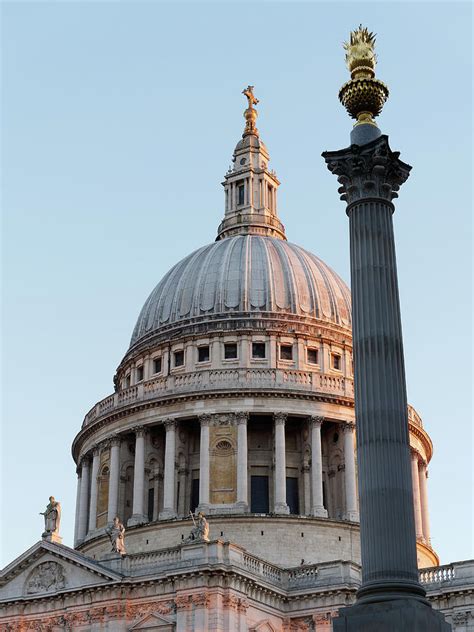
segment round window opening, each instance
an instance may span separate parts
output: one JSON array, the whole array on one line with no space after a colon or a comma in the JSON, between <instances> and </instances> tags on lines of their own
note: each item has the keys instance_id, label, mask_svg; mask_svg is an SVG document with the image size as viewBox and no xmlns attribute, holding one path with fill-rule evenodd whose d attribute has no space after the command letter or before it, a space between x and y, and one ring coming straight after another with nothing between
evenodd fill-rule
<instances>
[{"instance_id":1,"label":"round window opening","mask_svg":"<svg viewBox=\"0 0 474 632\"><path fill-rule=\"evenodd\" d=\"M228 451L232 450L232 446L230 442L226 440L220 440L216 445L216 449L220 451Z\"/></svg>"}]
</instances>

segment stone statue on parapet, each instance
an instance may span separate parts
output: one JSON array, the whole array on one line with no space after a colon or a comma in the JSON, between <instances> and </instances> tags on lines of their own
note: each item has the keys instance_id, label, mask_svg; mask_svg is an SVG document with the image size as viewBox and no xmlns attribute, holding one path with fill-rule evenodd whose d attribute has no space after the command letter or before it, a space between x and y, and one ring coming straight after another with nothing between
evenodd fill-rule
<instances>
[{"instance_id":1,"label":"stone statue on parapet","mask_svg":"<svg viewBox=\"0 0 474 632\"><path fill-rule=\"evenodd\" d=\"M106 528L106 532L110 539L112 546L112 552L121 555L126 555L125 542L125 526L121 523L120 519L117 515L113 521L112 525Z\"/></svg>"},{"instance_id":2,"label":"stone statue on parapet","mask_svg":"<svg viewBox=\"0 0 474 632\"><path fill-rule=\"evenodd\" d=\"M61 515L61 507L60 502L55 500L53 496L49 497L49 502L44 512L39 512L39 515L43 515L45 524L44 531L41 538L51 541L61 543L62 539L59 535L59 531Z\"/></svg>"},{"instance_id":3,"label":"stone statue on parapet","mask_svg":"<svg viewBox=\"0 0 474 632\"><path fill-rule=\"evenodd\" d=\"M182 543L187 543L200 541L209 542L209 524L203 513L199 512L196 520L192 512L189 513L193 521L193 527L188 538Z\"/></svg>"}]
</instances>

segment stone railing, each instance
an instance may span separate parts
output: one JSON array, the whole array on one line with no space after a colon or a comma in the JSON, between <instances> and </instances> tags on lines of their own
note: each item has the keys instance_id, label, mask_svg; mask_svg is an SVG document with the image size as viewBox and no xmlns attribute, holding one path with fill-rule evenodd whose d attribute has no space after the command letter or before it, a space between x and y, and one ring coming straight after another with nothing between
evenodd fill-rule
<instances>
[{"instance_id":1,"label":"stone railing","mask_svg":"<svg viewBox=\"0 0 474 632\"><path fill-rule=\"evenodd\" d=\"M456 562L446 565L421 569L419 573L420 582L428 592L449 587L469 587L474 590L474 560L465 560L467 561Z\"/></svg>"},{"instance_id":2,"label":"stone railing","mask_svg":"<svg viewBox=\"0 0 474 632\"><path fill-rule=\"evenodd\" d=\"M414 408L409 403L408 406L408 416L409 422L413 423L413 424L423 428L423 424L422 420L420 416Z\"/></svg>"},{"instance_id":3,"label":"stone railing","mask_svg":"<svg viewBox=\"0 0 474 632\"><path fill-rule=\"evenodd\" d=\"M294 568L282 568L251 554L236 544L218 540L207 543L197 542L171 548L145 553L132 553L122 559L107 554L99 563L121 573L125 576L139 577L152 574L169 574L172 569L174 574L194 572L217 565L242 572L255 579L260 583L265 583L285 591L296 591L309 588L349 585L357 588L360 583L360 567L350 562L339 561L305 565Z\"/></svg>"},{"instance_id":4,"label":"stone railing","mask_svg":"<svg viewBox=\"0 0 474 632\"><path fill-rule=\"evenodd\" d=\"M453 580L456 577L454 565L443 565L445 566L434 567L426 569L421 570L419 574L420 583L424 585L444 582Z\"/></svg>"},{"instance_id":5,"label":"stone railing","mask_svg":"<svg viewBox=\"0 0 474 632\"><path fill-rule=\"evenodd\" d=\"M229 391L235 391L251 389L274 389L317 393L353 397L354 393L353 380L348 378L308 371L302 371L282 369L265 369L239 368L233 369L203 370L190 373L171 375L164 377L153 378L108 396L96 404L85 416L83 427L125 406L154 399L187 393L224 390Z\"/></svg>"}]
</instances>

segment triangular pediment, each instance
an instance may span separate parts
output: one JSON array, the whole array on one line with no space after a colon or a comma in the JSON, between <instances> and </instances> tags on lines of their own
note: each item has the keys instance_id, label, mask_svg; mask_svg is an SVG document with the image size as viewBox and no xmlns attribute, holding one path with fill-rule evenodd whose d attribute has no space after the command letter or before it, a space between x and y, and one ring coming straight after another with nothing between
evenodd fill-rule
<instances>
[{"instance_id":1,"label":"triangular pediment","mask_svg":"<svg viewBox=\"0 0 474 632\"><path fill-rule=\"evenodd\" d=\"M253 626L249 627L249 632L276 632L276 629L268 619L264 619L266 620L262 620Z\"/></svg>"},{"instance_id":2,"label":"triangular pediment","mask_svg":"<svg viewBox=\"0 0 474 632\"><path fill-rule=\"evenodd\" d=\"M67 546L41 540L12 562L0 572L0 600L5 601L45 595L113 582L122 580L120 575L104 567L95 561Z\"/></svg>"},{"instance_id":3,"label":"triangular pediment","mask_svg":"<svg viewBox=\"0 0 474 632\"><path fill-rule=\"evenodd\" d=\"M160 614L152 612L141 619L130 628L130 632L137 632L141 631L150 632L173 632L175 629L174 622Z\"/></svg>"}]
</instances>

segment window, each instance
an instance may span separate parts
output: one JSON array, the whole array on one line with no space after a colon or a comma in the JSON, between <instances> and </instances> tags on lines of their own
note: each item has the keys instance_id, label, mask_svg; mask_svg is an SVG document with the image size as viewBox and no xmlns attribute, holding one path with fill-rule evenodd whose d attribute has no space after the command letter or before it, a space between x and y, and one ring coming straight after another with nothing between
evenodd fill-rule
<instances>
[{"instance_id":1,"label":"window","mask_svg":"<svg viewBox=\"0 0 474 632\"><path fill-rule=\"evenodd\" d=\"M136 370L136 376L137 382L139 382L143 380L144 376L144 368L143 366L139 366Z\"/></svg>"},{"instance_id":2,"label":"window","mask_svg":"<svg viewBox=\"0 0 474 632\"><path fill-rule=\"evenodd\" d=\"M184 364L184 350L179 350L174 353L174 366L176 367L183 366Z\"/></svg>"},{"instance_id":3,"label":"window","mask_svg":"<svg viewBox=\"0 0 474 632\"><path fill-rule=\"evenodd\" d=\"M156 374L161 372L162 370L162 359L160 356L159 358L155 358L153 361L153 372Z\"/></svg>"},{"instance_id":4,"label":"window","mask_svg":"<svg viewBox=\"0 0 474 632\"><path fill-rule=\"evenodd\" d=\"M292 345L280 345L280 359L283 360L292 360L293 358L293 349Z\"/></svg>"},{"instance_id":5,"label":"window","mask_svg":"<svg viewBox=\"0 0 474 632\"><path fill-rule=\"evenodd\" d=\"M236 359L237 357L237 344L235 343L226 343L224 346L224 358L227 359Z\"/></svg>"},{"instance_id":6,"label":"window","mask_svg":"<svg viewBox=\"0 0 474 632\"><path fill-rule=\"evenodd\" d=\"M256 359L265 359L266 355L266 344L257 342L258 343L252 343L252 357Z\"/></svg>"},{"instance_id":7,"label":"window","mask_svg":"<svg viewBox=\"0 0 474 632\"><path fill-rule=\"evenodd\" d=\"M201 346L203 347L198 347L198 362L208 362L210 358L209 347L210 346Z\"/></svg>"},{"instance_id":8,"label":"window","mask_svg":"<svg viewBox=\"0 0 474 632\"><path fill-rule=\"evenodd\" d=\"M332 368L336 370L341 370L341 355L337 354L332 354Z\"/></svg>"},{"instance_id":9,"label":"window","mask_svg":"<svg viewBox=\"0 0 474 632\"><path fill-rule=\"evenodd\" d=\"M267 207L271 210L273 209L272 198L272 188L269 184L268 186L268 202Z\"/></svg>"},{"instance_id":10,"label":"window","mask_svg":"<svg viewBox=\"0 0 474 632\"><path fill-rule=\"evenodd\" d=\"M244 200L245 191L244 184L240 184L239 186L238 184L238 205L244 205L245 201Z\"/></svg>"},{"instance_id":11,"label":"window","mask_svg":"<svg viewBox=\"0 0 474 632\"><path fill-rule=\"evenodd\" d=\"M251 475L251 495L250 509L251 513L269 513L269 491L268 476L257 476Z\"/></svg>"},{"instance_id":12,"label":"window","mask_svg":"<svg viewBox=\"0 0 474 632\"><path fill-rule=\"evenodd\" d=\"M131 379L130 375L127 375L125 378L125 388L129 388L131 384Z\"/></svg>"},{"instance_id":13,"label":"window","mask_svg":"<svg viewBox=\"0 0 474 632\"><path fill-rule=\"evenodd\" d=\"M310 364L318 364L318 351L315 349L311 349L311 348L307 350L307 362Z\"/></svg>"},{"instance_id":14,"label":"window","mask_svg":"<svg viewBox=\"0 0 474 632\"><path fill-rule=\"evenodd\" d=\"M286 477L286 500L289 507L289 513L299 515L299 506L298 483L298 479L294 477Z\"/></svg>"}]
</instances>

